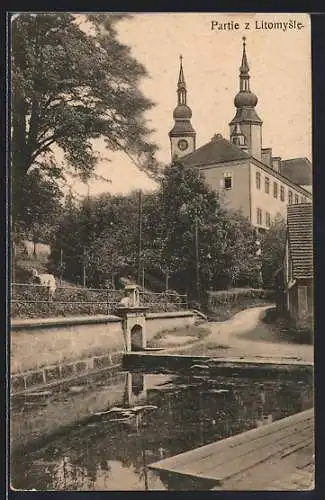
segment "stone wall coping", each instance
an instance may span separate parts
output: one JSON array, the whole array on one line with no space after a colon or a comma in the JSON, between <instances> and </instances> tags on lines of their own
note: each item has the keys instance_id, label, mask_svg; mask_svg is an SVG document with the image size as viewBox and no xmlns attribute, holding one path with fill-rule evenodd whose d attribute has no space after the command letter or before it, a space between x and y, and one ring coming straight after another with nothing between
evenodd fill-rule
<instances>
[{"instance_id":1,"label":"stone wall coping","mask_svg":"<svg viewBox=\"0 0 325 500\"><path fill-rule=\"evenodd\" d=\"M148 309L148 307L146 306L131 306L129 307L119 307L115 308L114 312L117 314L120 314L125 315L131 313L143 312L144 314Z\"/></svg>"},{"instance_id":2,"label":"stone wall coping","mask_svg":"<svg viewBox=\"0 0 325 500\"><path fill-rule=\"evenodd\" d=\"M151 313L147 313L146 315L146 319L151 320L149 319L170 318L192 317L196 314L189 310L186 310L182 311L163 312Z\"/></svg>"},{"instance_id":3,"label":"stone wall coping","mask_svg":"<svg viewBox=\"0 0 325 500\"><path fill-rule=\"evenodd\" d=\"M36 327L43 328L48 328L60 326L68 326L94 324L102 324L118 322L122 321L121 317L113 315L96 315L94 316L79 316L43 318L31 319L20 319L11 321L11 330L32 329ZM149 320L154 319L190 317L194 316L193 311L185 311L159 312L157 313L146 313L146 318Z\"/></svg>"},{"instance_id":4,"label":"stone wall coping","mask_svg":"<svg viewBox=\"0 0 325 500\"><path fill-rule=\"evenodd\" d=\"M32 319L16 320L11 320L11 330L28 329L32 329L36 327L48 328L60 326L68 326L94 324L119 323L122 321L120 317L112 315L97 315L93 316L79 316L43 318Z\"/></svg>"}]
</instances>

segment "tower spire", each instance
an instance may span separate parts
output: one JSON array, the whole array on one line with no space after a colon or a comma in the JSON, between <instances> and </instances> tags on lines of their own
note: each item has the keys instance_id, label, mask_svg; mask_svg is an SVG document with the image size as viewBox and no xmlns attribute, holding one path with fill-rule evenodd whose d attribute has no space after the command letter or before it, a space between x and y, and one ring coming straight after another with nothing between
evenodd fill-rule
<instances>
[{"instance_id":1,"label":"tower spire","mask_svg":"<svg viewBox=\"0 0 325 500\"><path fill-rule=\"evenodd\" d=\"M250 91L249 82L249 77L250 79L249 72L249 68L246 51L246 38L244 35L242 39L243 41L243 49L242 60L240 68L240 91Z\"/></svg>"},{"instance_id":2,"label":"tower spire","mask_svg":"<svg viewBox=\"0 0 325 500\"><path fill-rule=\"evenodd\" d=\"M258 100L257 96L250 90L250 81L249 68L246 51L246 37L242 38L243 43L241 65L239 69L239 77L240 87L239 91L235 97L234 102L236 109L236 115L229 124L230 128L230 138L233 143L245 150L251 155L258 159L261 159L262 137L262 121L257 114L255 108L257 104Z\"/></svg>"},{"instance_id":3,"label":"tower spire","mask_svg":"<svg viewBox=\"0 0 325 500\"><path fill-rule=\"evenodd\" d=\"M177 85L177 105L173 113L173 117L175 122L173 127L169 134L171 145L171 155L173 160L176 157L181 157L194 151L195 149L195 145L196 133L192 126L191 122L192 112L190 108L187 104L187 92L183 67L183 57L181 54L179 57L180 62L179 75Z\"/></svg>"},{"instance_id":4,"label":"tower spire","mask_svg":"<svg viewBox=\"0 0 325 500\"><path fill-rule=\"evenodd\" d=\"M182 60L183 62L183 56L181 55L179 56L180 60L180 66L178 82L177 86L178 104L178 105L182 104L186 105L187 97L186 83L185 82L184 74Z\"/></svg>"},{"instance_id":5,"label":"tower spire","mask_svg":"<svg viewBox=\"0 0 325 500\"><path fill-rule=\"evenodd\" d=\"M242 37L243 43L243 50L242 61L241 65L240 70L242 74L247 74L249 71L249 67L247 59L246 50L246 37L244 36Z\"/></svg>"}]
</instances>

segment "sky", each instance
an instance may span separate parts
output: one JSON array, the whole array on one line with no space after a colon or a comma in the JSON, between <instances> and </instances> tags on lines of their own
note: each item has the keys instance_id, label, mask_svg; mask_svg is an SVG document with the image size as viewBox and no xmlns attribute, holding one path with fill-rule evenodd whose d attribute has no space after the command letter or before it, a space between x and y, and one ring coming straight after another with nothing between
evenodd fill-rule
<instances>
[{"instance_id":1,"label":"sky","mask_svg":"<svg viewBox=\"0 0 325 500\"><path fill-rule=\"evenodd\" d=\"M149 128L156 129L151 138L159 147L157 159L167 164L170 160L170 146L168 134L173 125L172 113L176 105L176 90L179 68L179 55L182 54L188 101L193 113L192 124L197 133L197 148L208 142L215 133L220 133L229 140L228 124L235 115L234 98L239 89L239 69L242 53L242 36L246 35L246 48L250 72L251 90L258 96L257 113L263 121L262 135L264 147L273 147L273 155L284 158L305 157L311 160L311 47L310 20L307 14L293 14L159 13L133 14L131 19L120 22L118 26L118 39L132 48L132 55L147 68L149 77L142 80L141 89L144 94L157 104L145 114ZM109 178L112 182L92 181L89 186L90 194L95 195L103 192L126 193L133 189L153 190L156 186L144 173L139 171L125 155L105 150L103 143L98 141L95 148L109 160L99 161L96 174ZM284 29L256 29L266 23L287 23L291 20L302 23L302 28ZM218 22L218 26L231 21L239 23L239 30L211 30L211 21ZM76 180L72 188L81 195L87 194L87 187ZM249 23L250 30L245 29L245 23Z\"/></svg>"}]
</instances>

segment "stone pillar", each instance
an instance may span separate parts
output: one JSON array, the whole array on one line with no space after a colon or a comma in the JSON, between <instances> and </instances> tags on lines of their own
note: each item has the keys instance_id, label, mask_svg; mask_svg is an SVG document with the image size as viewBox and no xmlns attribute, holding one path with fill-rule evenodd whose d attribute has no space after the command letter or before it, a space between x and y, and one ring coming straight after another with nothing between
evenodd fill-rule
<instances>
[{"instance_id":1,"label":"stone pillar","mask_svg":"<svg viewBox=\"0 0 325 500\"><path fill-rule=\"evenodd\" d=\"M126 348L126 352L130 352L133 350L140 350L146 348L146 313L148 308L139 305L139 293L136 285L127 285L125 288L125 297L121 300L120 305L115 312L119 316L122 318L122 328L123 330Z\"/></svg>"}]
</instances>

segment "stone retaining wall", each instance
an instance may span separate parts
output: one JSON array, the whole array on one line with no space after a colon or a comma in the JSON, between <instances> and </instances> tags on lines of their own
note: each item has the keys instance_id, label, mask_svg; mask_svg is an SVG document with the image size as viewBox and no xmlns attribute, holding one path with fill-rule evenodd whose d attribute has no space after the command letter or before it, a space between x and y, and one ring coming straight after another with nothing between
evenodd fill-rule
<instances>
[{"instance_id":1,"label":"stone retaining wall","mask_svg":"<svg viewBox=\"0 0 325 500\"><path fill-rule=\"evenodd\" d=\"M180 312L147 313L146 318L146 333L147 341L152 339L155 335L161 332L176 329L189 327L194 325L195 321L195 316L192 311L178 311Z\"/></svg>"},{"instance_id":2,"label":"stone retaining wall","mask_svg":"<svg viewBox=\"0 0 325 500\"><path fill-rule=\"evenodd\" d=\"M13 320L11 324L11 361L10 365L11 379L11 393L18 393L23 392L31 388L45 387L68 380L81 377L121 363L123 353L126 349L121 317L115 316L97 315L99 316L18 320ZM194 324L195 317L193 313L189 311L179 312L147 313L145 318L147 340L151 339L154 335L162 331L186 327Z\"/></svg>"},{"instance_id":3,"label":"stone retaining wall","mask_svg":"<svg viewBox=\"0 0 325 500\"><path fill-rule=\"evenodd\" d=\"M117 352L123 352L125 344L121 326L121 318L114 316L96 316L90 317L70 318L12 321L11 328L11 374L24 373L54 366L65 366L86 359L91 359L104 354L108 355Z\"/></svg>"}]
</instances>

